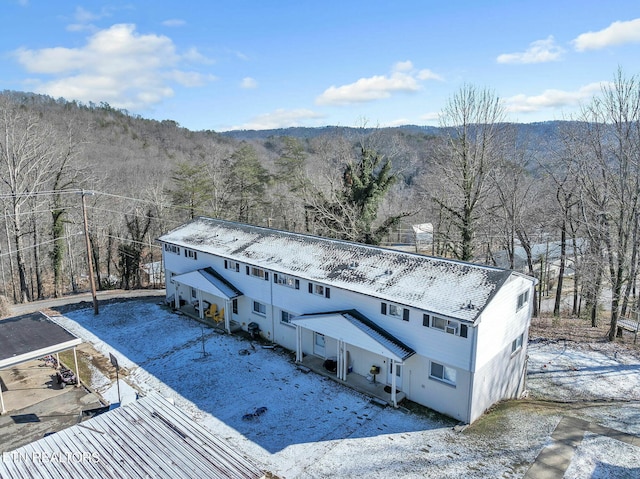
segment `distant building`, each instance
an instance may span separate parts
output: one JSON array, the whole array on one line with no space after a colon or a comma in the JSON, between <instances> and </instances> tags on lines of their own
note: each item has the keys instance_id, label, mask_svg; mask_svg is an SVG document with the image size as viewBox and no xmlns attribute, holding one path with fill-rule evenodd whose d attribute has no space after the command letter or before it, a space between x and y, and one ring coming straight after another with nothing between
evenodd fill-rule
<instances>
[{"instance_id":1,"label":"distant building","mask_svg":"<svg viewBox=\"0 0 640 479\"><path fill-rule=\"evenodd\" d=\"M513 271L335 240L201 217L160 237L167 280L167 300L177 308L197 307L199 317L217 322L228 332L239 329L254 333L296 352L296 361L305 364L311 361L331 361L336 379L354 387L375 373L375 380L389 387L391 404L406 398L465 422L471 423L498 400L518 397L525 387L526 351L531 314L534 279Z\"/></svg>"}]
</instances>

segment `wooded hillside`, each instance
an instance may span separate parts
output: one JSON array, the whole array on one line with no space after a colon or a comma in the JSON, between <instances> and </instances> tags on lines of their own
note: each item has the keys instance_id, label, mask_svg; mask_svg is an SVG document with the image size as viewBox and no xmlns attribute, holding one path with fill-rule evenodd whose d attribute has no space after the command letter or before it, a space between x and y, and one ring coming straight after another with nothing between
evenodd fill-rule
<instances>
[{"instance_id":1,"label":"wooded hillside","mask_svg":"<svg viewBox=\"0 0 640 479\"><path fill-rule=\"evenodd\" d=\"M620 72L612 86L583 110L582 116L571 121L522 125L505 123L502 104L491 92L466 86L453 96L441 114L442 127L358 128L296 128L266 131L192 132L171 121L148 120L104 105L85 105L33 94L4 91L0 97L0 193L3 221L0 239L3 295L11 301L22 302L88 288L81 199L83 190L98 287L138 288L155 282L142 266L162 258L154 238L196 216L202 215L373 244L407 244L412 251L522 270L540 280L540 293L556 295L555 315L560 313L562 298L569 295L570 314L590 314L595 322L602 288L612 288L611 339L619 316L633 309L638 259L638 210L640 195L640 91L636 77L626 78ZM416 238L411 225L431 223L433 234Z\"/></svg>"}]
</instances>

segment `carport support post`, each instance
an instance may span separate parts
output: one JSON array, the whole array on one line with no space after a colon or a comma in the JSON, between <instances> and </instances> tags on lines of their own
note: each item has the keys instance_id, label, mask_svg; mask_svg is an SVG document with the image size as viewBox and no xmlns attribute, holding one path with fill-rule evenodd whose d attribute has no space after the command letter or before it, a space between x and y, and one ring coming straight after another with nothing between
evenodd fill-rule
<instances>
[{"instance_id":1,"label":"carport support post","mask_svg":"<svg viewBox=\"0 0 640 479\"><path fill-rule=\"evenodd\" d=\"M79 387L80 385L80 378L78 364L76 349L76 347L74 347L73 350L75 367L76 375L76 387Z\"/></svg>"},{"instance_id":2,"label":"carport support post","mask_svg":"<svg viewBox=\"0 0 640 479\"><path fill-rule=\"evenodd\" d=\"M6 412L3 398L2 389L0 386L0 403L1 407L0 414L4 414Z\"/></svg>"}]
</instances>

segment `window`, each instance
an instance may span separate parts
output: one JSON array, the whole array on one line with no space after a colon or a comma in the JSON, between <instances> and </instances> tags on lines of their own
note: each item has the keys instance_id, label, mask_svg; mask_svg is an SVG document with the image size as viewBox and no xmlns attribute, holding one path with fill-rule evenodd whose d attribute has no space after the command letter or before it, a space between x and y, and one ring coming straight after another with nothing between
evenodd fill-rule
<instances>
[{"instance_id":1,"label":"window","mask_svg":"<svg viewBox=\"0 0 640 479\"><path fill-rule=\"evenodd\" d=\"M266 315L266 305L262 303L255 301L253 303L253 311L254 313L262 315Z\"/></svg>"},{"instance_id":2,"label":"window","mask_svg":"<svg viewBox=\"0 0 640 479\"><path fill-rule=\"evenodd\" d=\"M232 301L232 310L233 314L238 314L238 299L236 298L235 297Z\"/></svg>"},{"instance_id":3,"label":"window","mask_svg":"<svg viewBox=\"0 0 640 479\"><path fill-rule=\"evenodd\" d=\"M185 257L197 260L197 252L189 249L185 249L184 252Z\"/></svg>"},{"instance_id":4,"label":"window","mask_svg":"<svg viewBox=\"0 0 640 479\"><path fill-rule=\"evenodd\" d=\"M167 244L165 242L164 249L165 251L174 253L179 255L180 253L180 249L178 246Z\"/></svg>"},{"instance_id":5,"label":"window","mask_svg":"<svg viewBox=\"0 0 640 479\"><path fill-rule=\"evenodd\" d=\"M309 293L330 298L330 288L319 284L309 283L308 285L308 289Z\"/></svg>"},{"instance_id":6,"label":"window","mask_svg":"<svg viewBox=\"0 0 640 479\"><path fill-rule=\"evenodd\" d=\"M435 362L431 362L430 373L430 378L438 380L454 386L456 385L456 370L452 368L443 365Z\"/></svg>"},{"instance_id":7,"label":"window","mask_svg":"<svg viewBox=\"0 0 640 479\"><path fill-rule=\"evenodd\" d=\"M295 317L296 315L294 314L283 310L282 312L281 310L281 321L282 323L291 324L291 319Z\"/></svg>"},{"instance_id":8,"label":"window","mask_svg":"<svg viewBox=\"0 0 640 479\"><path fill-rule=\"evenodd\" d=\"M226 269L234 271L239 272L240 268L240 264L239 263L235 261L225 260L224 264Z\"/></svg>"},{"instance_id":9,"label":"window","mask_svg":"<svg viewBox=\"0 0 640 479\"><path fill-rule=\"evenodd\" d=\"M514 353L521 349L523 344L524 332L517 337L517 338L512 341L511 350L512 353Z\"/></svg>"},{"instance_id":10,"label":"window","mask_svg":"<svg viewBox=\"0 0 640 479\"><path fill-rule=\"evenodd\" d=\"M527 290L522 293L518 296L517 303L517 310L519 310L525 306L528 302L529 295L529 291Z\"/></svg>"},{"instance_id":11,"label":"window","mask_svg":"<svg viewBox=\"0 0 640 479\"><path fill-rule=\"evenodd\" d=\"M315 333L315 344L317 347L324 348L325 344L325 337L324 335L319 333Z\"/></svg>"},{"instance_id":12,"label":"window","mask_svg":"<svg viewBox=\"0 0 640 479\"><path fill-rule=\"evenodd\" d=\"M427 327L431 327L445 332L454 335L464 337L466 338L468 333L468 329L467 325L460 325L458 321L449 320L436 316L430 316L425 314L423 317L423 325Z\"/></svg>"},{"instance_id":13,"label":"window","mask_svg":"<svg viewBox=\"0 0 640 479\"><path fill-rule=\"evenodd\" d=\"M274 282L280 285L286 286L292 288L299 289L300 285L299 284L299 280L291 276L280 274L274 274Z\"/></svg>"},{"instance_id":14,"label":"window","mask_svg":"<svg viewBox=\"0 0 640 479\"><path fill-rule=\"evenodd\" d=\"M251 267L248 265L246 265L246 274L249 275L256 277L261 279L268 280L269 278L268 272L260 268L256 267Z\"/></svg>"},{"instance_id":15,"label":"window","mask_svg":"<svg viewBox=\"0 0 640 479\"><path fill-rule=\"evenodd\" d=\"M197 292L195 288L191 288L191 297L195 299L196 297L197 299Z\"/></svg>"},{"instance_id":16,"label":"window","mask_svg":"<svg viewBox=\"0 0 640 479\"><path fill-rule=\"evenodd\" d=\"M402 318L405 321L409 321L409 310L398 305L392 304L388 304L383 302L381 305L381 314L386 315L393 316L398 318Z\"/></svg>"}]
</instances>

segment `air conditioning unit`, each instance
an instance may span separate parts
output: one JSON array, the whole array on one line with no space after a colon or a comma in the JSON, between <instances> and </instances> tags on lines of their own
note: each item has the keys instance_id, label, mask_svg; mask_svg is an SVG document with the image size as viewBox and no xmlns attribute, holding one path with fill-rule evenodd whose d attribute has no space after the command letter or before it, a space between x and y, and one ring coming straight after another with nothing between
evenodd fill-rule
<instances>
[{"instance_id":1,"label":"air conditioning unit","mask_svg":"<svg viewBox=\"0 0 640 479\"><path fill-rule=\"evenodd\" d=\"M448 325L446 328L446 332L450 334L456 335L457 333L457 326L452 326Z\"/></svg>"}]
</instances>

